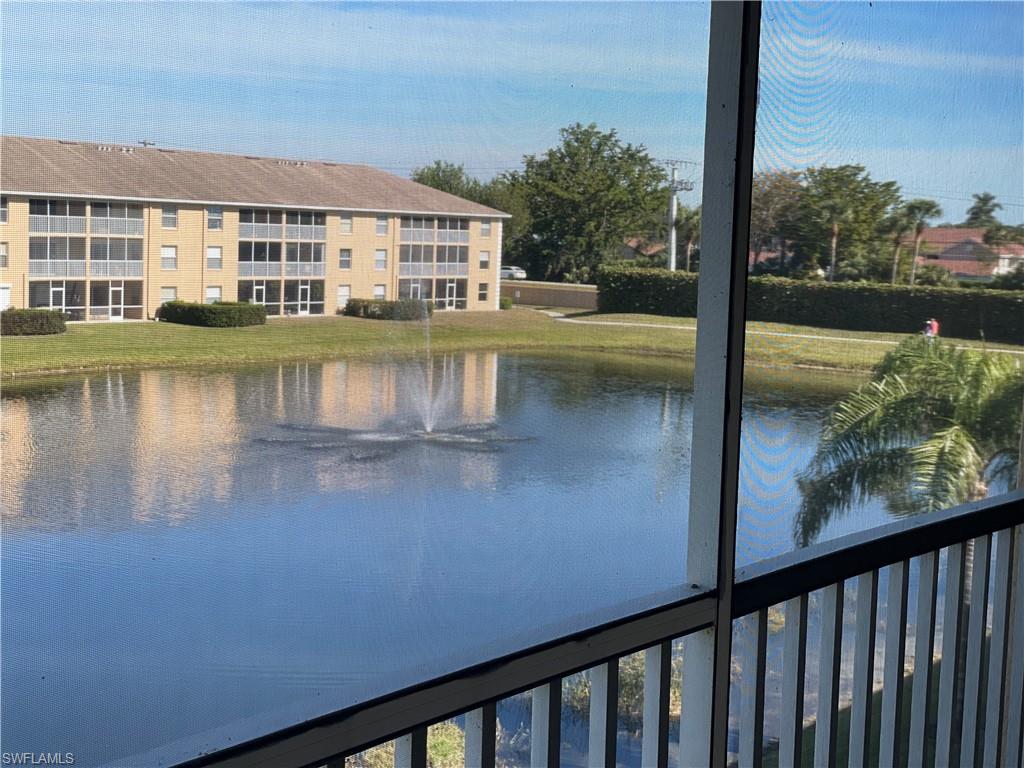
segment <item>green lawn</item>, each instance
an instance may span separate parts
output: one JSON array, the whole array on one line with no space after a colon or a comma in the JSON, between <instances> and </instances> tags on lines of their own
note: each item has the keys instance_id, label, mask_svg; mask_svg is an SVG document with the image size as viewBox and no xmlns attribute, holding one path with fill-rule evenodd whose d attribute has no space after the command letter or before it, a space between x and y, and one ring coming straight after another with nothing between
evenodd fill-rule
<instances>
[{"instance_id":1,"label":"green lawn","mask_svg":"<svg viewBox=\"0 0 1024 768\"><path fill-rule=\"evenodd\" d=\"M265 326L227 329L200 328L166 323L137 323L69 325L67 333L58 336L10 337L0 340L0 366L4 379L115 368L185 365L227 365L279 361L325 359L386 353L401 355L422 352L428 331L422 323L367 320L344 317L270 320ZM616 324L630 322L652 325L692 325L693 320L639 315L588 315L579 319L609 321L604 326L561 322L533 310L519 309L502 312L437 313L430 323L430 341L433 351L480 350L580 350L643 353L692 358L696 335L690 331ZM790 336L748 335L747 363L773 367L803 366L850 371L867 371L889 346L851 342L852 337L899 339L892 335L858 334L767 324L751 325L757 330L797 334ZM802 335L829 336L828 340L799 338Z\"/></svg>"}]
</instances>

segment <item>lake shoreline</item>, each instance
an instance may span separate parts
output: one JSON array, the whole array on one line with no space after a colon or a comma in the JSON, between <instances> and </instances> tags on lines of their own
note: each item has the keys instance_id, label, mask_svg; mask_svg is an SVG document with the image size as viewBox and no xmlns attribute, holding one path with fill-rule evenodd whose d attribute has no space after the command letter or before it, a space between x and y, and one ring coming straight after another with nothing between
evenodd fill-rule
<instances>
[{"instance_id":1,"label":"lake shoreline","mask_svg":"<svg viewBox=\"0 0 1024 768\"><path fill-rule=\"evenodd\" d=\"M597 324L569 324L537 311L519 309L512 311L488 313L443 313L431 319L429 329L423 324L334 317L271 320L267 325L248 328L214 329L160 323L72 325L64 335L49 337L6 337L0 344L0 382L6 385L31 381L118 371L166 368L201 368L236 369L258 364L376 358L385 355L403 360L422 355L429 348L432 353L475 351L616 353L693 360L696 333L680 334L655 322L644 327L614 320ZM865 334L808 339L796 328L780 326L777 332L748 334L745 366L781 370L807 370L828 373L869 373L889 348L893 336L878 334L880 344L864 344ZM1016 352L1001 345L991 350Z\"/></svg>"}]
</instances>

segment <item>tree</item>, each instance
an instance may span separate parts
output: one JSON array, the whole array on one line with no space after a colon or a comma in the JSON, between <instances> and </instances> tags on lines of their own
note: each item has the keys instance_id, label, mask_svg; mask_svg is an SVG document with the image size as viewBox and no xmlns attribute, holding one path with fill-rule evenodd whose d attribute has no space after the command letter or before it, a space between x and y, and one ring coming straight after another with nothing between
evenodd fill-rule
<instances>
[{"instance_id":1,"label":"tree","mask_svg":"<svg viewBox=\"0 0 1024 768\"><path fill-rule=\"evenodd\" d=\"M693 209L685 207L680 208L676 222L676 229L678 237L684 243L685 263L685 271L690 273L692 265L692 258L695 245L700 241L701 215L701 208L699 206Z\"/></svg>"},{"instance_id":2,"label":"tree","mask_svg":"<svg viewBox=\"0 0 1024 768\"><path fill-rule=\"evenodd\" d=\"M902 204L895 207L891 214L886 218L882 225L885 233L890 237L893 248L891 280L892 285L896 285L900 263L900 255L905 237L913 230L913 224L907 210L906 204Z\"/></svg>"},{"instance_id":3,"label":"tree","mask_svg":"<svg viewBox=\"0 0 1024 768\"><path fill-rule=\"evenodd\" d=\"M752 187L750 230L750 247L755 253L755 264L760 263L760 253L778 240L785 240L792 237L799 214L801 199L803 193L802 174L795 171L772 171L759 173L754 176Z\"/></svg>"},{"instance_id":4,"label":"tree","mask_svg":"<svg viewBox=\"0 0 1024 768\"><path fill-rule=\"evenodd\" d=\"M522 172L509 175L509 182L522 194L530 220L530 234L517 243L513 256L517 263L526 263L534 277L587 281L599 264L615 255L625 238L639 232L648 232L664 226L664 201L669 197L665 174L643 147L621 142L615 131L601 132L594 123L586 126L577 123L560 131L561 143L540 156L526 155Z\"/></svg>"},{"instance_id":5,"label":"tree","mask_svg":"<svg viewBox=\"0 0 1024 768\"><path fill-rule=\"evenodd\" d=\"M874 258L883 237L882 221L899 199L899 186L894 182L874 182L862 165L845 165L836 167L811 168L805 173L806 183L800 206L799 239L798 246L809 266L816 267L821 257L827 255L829 264L828 280L836 280L839 257Z\"/></svg>"},{"instance_id":6,"label":"tree","mask_svg":"<svg viewBox=\"0 0 1024 768\"><path fill-rule=\"evenodd\" d=\"M911 266L909 285L914 286L919 255L924 231L927 227L927 222L931 219L937 218L943 215L942 210L938 203L932 200L922 199L915 199L905 204L906 215L913 228L914 236L914 254Z\"/></svg>"},{"instance_id":7,"label":"tree","mask_svg":"<svg viewBox=\"0 0 1024 768\"><path fill-rule=\"evenodd\" d=\"M1012 271L995 276L988 287L1003 290L1020 290L1024 291L1024 261L1020 261Z\"/></svg>"},{"instance_id":8,"label":"tree","mask_svg":"<svg viewBox=\"0 0 1024 768\"><path fill-rule=\"evenodd\" d=\"M463 165L437 160L432 165L421 167L414 170L411 175L411 179L416 182L475 202L481 202L484 197L485 185L467 174Z\"/></svg>"},{"instance_id":9,"label":"tree","mask_svg":"<svg viewBox=\"0 0 1024 768\"><path fill-rule=\"evenodd\" d=\"M996 201L995 196L987 192L972 194L974 202L967 212L967 217L961 226L970 227L990 228L999 225L999 221L995 216L995 211L1002 209L1002 205Z\"/></svg>"},{"instance_id":10,"label":"tree","mask_svg":"<svg viewBox=\"0 0 1024 768\"><path fill-rule=\"evenodd\" d=\"M883 497L890 512L902 515L933 511L986 496L989 483L1000 478L1012 486L1020 455L1021 406L1024 395L1024 373L1009 356L974 350L961 350L941 341L912 336L886 355L874 372L872 380L838 403L830 413L813 460L798 481L803 496L794 536L802 547L813 541L830 518L872 495Z\"/></svg>"}]
</instances>

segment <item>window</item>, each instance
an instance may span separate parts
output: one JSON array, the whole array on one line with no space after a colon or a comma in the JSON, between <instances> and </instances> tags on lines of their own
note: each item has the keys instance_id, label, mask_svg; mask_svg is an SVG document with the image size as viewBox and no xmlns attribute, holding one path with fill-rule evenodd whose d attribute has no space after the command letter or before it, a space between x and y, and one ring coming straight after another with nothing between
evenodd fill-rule
<instances>
[{"instance_id":1,"label":"window","mask_svg":"<svg viewBox=\"0 0 1024 768\"><path fill-rule=\"evenodd\" d=\"M286 253L285 276L320 276L324 274L324 244L316 242L290 242L285 245Z\"/></svg>"},{"instance_id":2,"label":"window","mask_svg":"<svg viewBox=\"0 0 1024 768\"><path fill-rule=\"evenodd\" d=\"M240 241L238 245L238 271L240 276L279 276L281 272L281 242L268 241Z\"/></svg>"},{"instance_id":3,"label":"window","mask_svg":"<svg viewBox=\"0 0 1024 768\"><path fill-rule=\"evenodd\" d=\"M282 212L278 210L256 209L239 209L239 237L243 239L280 239L282 235Z\"/></svg>"},{"instance_id":4,"label":"window","mask_svg":"<svg viewBox=\"0 0 1024 768\"><path fill-rule=\"evenodd\" d=\"M207 286L205 290L205 304L211 304L222 301L222 290L221 286Z\"/></svg>"},{"instance_id":5,"label":"window","mask_svg":"<svg viewBox=\"0 0 1024 768\"><path fill-rule=\"evenodd\" d=\"M223 230L223 208L220 206L211 206L207 208L207 228L210 230Z\"/></svg>"},{"instance_id":6,"label":"window","mask_svg":"<svg viewBox=\"0 0 1024 768\"><path fill-rule=\"evenodd\" d=\"M376 218L376 235L387 235L389 230L389 218L385 215L378 215Z\"/></svg>"},{"instance_id":7,"label":"window","mask_svg":"<svg viewBox=\"0 0 1024 768\"><path fill-rule=\"evenodd\" d=\"M437 219L437 242L442 243L469 243L469 220L465 218L442 217Z\"/></svg>"},{"instance_id":8,"label":"window","mask_svg":"<svg viewBox=\"0 0 1024 768\"><path fill-rule=\"evenodd\" d=\"M479 256L479 265L480 269L488 269L490 265L490 251L480 251Z\"/></svg>"},{"instance_id":9,"label":"window","mask_svg":"<svg viewBox=\"0 0 1024 768\"><path fill-rule=\"evenodd\" d=\"M349 214L342 214L340 217L340 232L344 235L350 235L353 231L353 217Z\"/></svg>"},{"instance_id":10,"label":"window","mask_svg":"<svg viewBox=\"0 0 1024 768\"><path fill-rule=\"evenodd\" d=\"M176 287L170 286L172 287L160 287L160 302L161 304L177 300L177 296Z\"/></svg>"},{"instance_id":11,"label":"window","mask_svg":"<svg viewBox=\"0 0 1024 768\"><path fill-rule=\"evenodd\" d=\"M352 250L348 248L339 249L339 269L351 269L352 265Z\"/></svg>"},{"instance_id":12,"label":"window","mask_svg":"<svg viewBox=\"0 0 1024 768\"><path fill-rule=\"evenodd\" d=\"M488 283L480 283L478 290L478 301L487 301L488 297Z\"/></svg>"},{"instance_id":13,"label":"window","mask_svg":"<svg viewBox=\"0 0 1024 768\"><path fill-rule=\"evenodd\" d=\"M428 217L422 217L402 216L400 222L400 240L403 242L422 242L433 243L435 232L435 219Z\"/></svg>"},{"instance_id":14,"label":"window","mask_svg":"<svg viewBox=\"0 0 1024 768\"><path fill-rule=\"evenodd\" d=\"M386 286L382 284L375 284L373 291L373 299L384 300L386 297Z\"/></svg>"},{"instance_id":15,"label":"window","mask_svg":"<svg viewBox=\"0 0 1024 768\"><path fill-rule=\"evenodd\" d=\"M437 245L436 250L436 275L468 275L468 246L446 245Z\"/></svg>"},{"instance_id":16,"label":"window","mask_svg":"<svg viewBox=\"0 0 1024 768\"><path fill-rule=\"evenodd\" d=\"M377 249L375 252L375 260L374 262L375 270L380 271L385 270L387 266L387 251L384 249Z\"/></svg>"},{"instance_id":17,"label":"window","mask_svg":"<svg viewBox=\"0 0 1024 768\"><path fill-rule=\"evenodd\" d=\"M29 232L55 232L84 233L86 229L86 203L77 201L34 199L29 201Z\"/></svg>"},{"instance_id":18,"label":"window","mask_svg":"<svg viewBox=\"0 0 1024 768\"><path fill-rule=\"evenodd\" d=\"M238 282L238 302L261 304L267 307L267 315L281 315L281 282L277 280L257 280L253 281L243 280Z\"/></svg>"},{"instance_id":19,"label":"window","mask_svg":"<svg viewBox=\"0 0 1024 768\"><path fill-rule=\"evenodd\" d=\"M161 224L164 229L176 229L178 221L178 210L177 206L171 205L164 205L162 208L162 215Z\"/></svg>"},{"instance_id":20,"label":"window","mask_svg":"<svg viewBox=\"0 0 1024 768\"><path fill-rule=\"evenodd\" d=\"M434 245L412 245L402 244L399 249L399 274L403 276L424 276L433 274L434 264Z\"/></svg>"},{"instance_id":21,"label":"window","mask_svg":"<svg viewBox=\"0 0 1024 768\"><path fill-rule=\"evenodd\" d=\"M211 270L218 270L222 269L222 246L208 246L206 252L207 268Z\"/></svg>"},{"instance_id":22,"label":"window","mask_svg":"<svg viewBox=\"0 0 1024 768\"><path fill-rule=\"evenodd\" d=\"M5 224L8 222L8 198L5 196L0 196L0 223Z\"/></svg>"},{"instance_id":23,"label":"window","mask_svg":"<svg viewBox=\"0 0 1024 768\"><path fill-rule=\"evenodd\" d=\"M177 246L166 246L161 246L161 269L166 270L177 270Z\"/></svg>"},{"instance_id":24,"label":"window","mask_svg":"<svg viewBox=\"0 0 1024 768\"><path fill-rule=\"evenodd\" d=\"M344 309L351 297L351 285L337 285L337 308L339 311Z\"/></svg>"},{"instance_id":25,"label":"window","mask_svg":"<svg viewBox=\"0 0 1024 768\"><path fill-rule=\"evenodd\" d=\"M29 300L28 304L30 308L44 308L61 309L66 312L71 320L85 320L86 288L86 281L56 280L52 281L44 280L29 282Z\"/></svg>"},{"instance_id":26,"label":"window","mask_svg":"<svg viewBox=\"0 0 1024 768\"><path fill-rule=\"evenodd\" d=\"M491 232L492 222L489 220L482 220L480 224L480 231L481 237L491 237Z\"/></svg>"},{"instance_id":27,"label":"window","mask_svg":"<svg viewBox=\"0 0 1024 768\"><path fill-rule=\"evenodd\" d=\"M0 268L8 268L8 244L5 242L0 242Z\"/></svg>"}]
</instances>

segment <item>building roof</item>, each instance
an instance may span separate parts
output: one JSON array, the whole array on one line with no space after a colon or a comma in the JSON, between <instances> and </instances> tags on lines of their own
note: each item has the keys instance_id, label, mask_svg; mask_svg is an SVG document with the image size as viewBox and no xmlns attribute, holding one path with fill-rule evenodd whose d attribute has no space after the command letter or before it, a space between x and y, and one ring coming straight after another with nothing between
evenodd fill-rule
<instances>
[{"instance_id":1,"label":"building roof","mask_svg":"<svg viewBox=\"0 0 1024 768\"><path fill-rule=\"evenodd\" d=\"M183 150L12 136L1 136L0 141L0 189L9 194L76 197L232 205L446 215L508 217L505 213L367 166L320 161L306 161Z\"/></svg>"},{"instance_id":2,"label":"building roof","mask_svg":"<svg viewBox=\"0 0 1024 768\"><path fill-rule=\"evenodd\" d=\"M640 255L648 256L652 256L665 251L668 246L661 242L649 241L639 237L629 237L624 242L625 246Z\"/></svg>"},{"instance_id":3,"label":"building roof","mask_svg":"<svg viewBox=\"0 0 1024 768\"><path fill-rule=\"evenodd\" d=\"M979 259L985 261L991 261L999 256L1024 256L1024 245L1013 243L1005 243L997 245L989 245L984 242L986 230L982 228L954 227L935 227L925 229L922 234L923 240L922 252L943 259L962 260ZM911 233L904 238L904 244L913 245L914 237Z\"/></svg>"}]
</instances>

